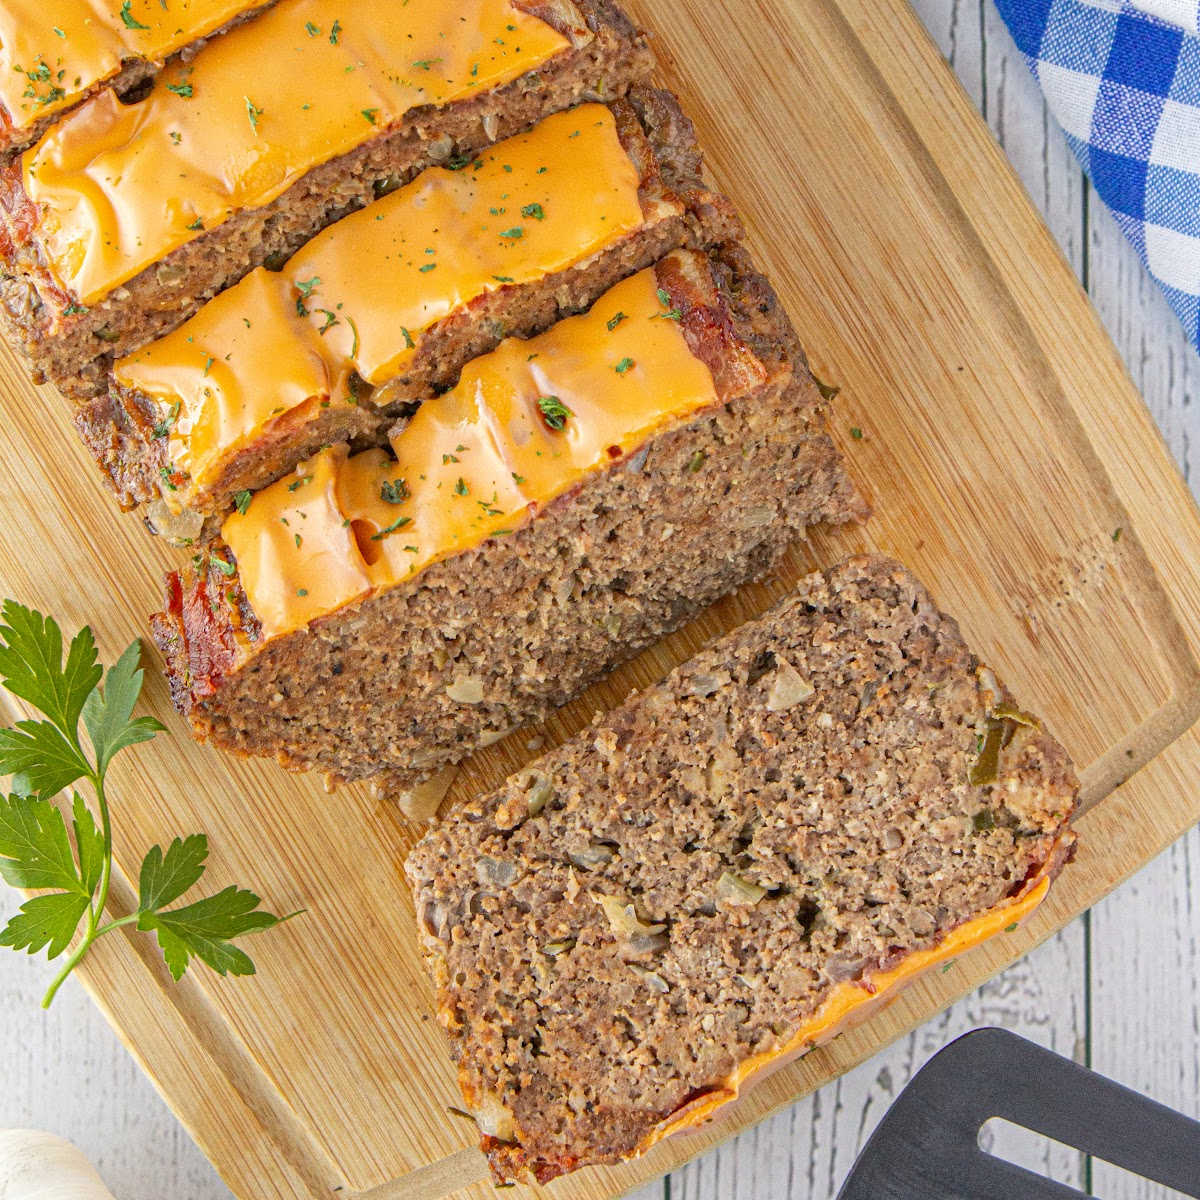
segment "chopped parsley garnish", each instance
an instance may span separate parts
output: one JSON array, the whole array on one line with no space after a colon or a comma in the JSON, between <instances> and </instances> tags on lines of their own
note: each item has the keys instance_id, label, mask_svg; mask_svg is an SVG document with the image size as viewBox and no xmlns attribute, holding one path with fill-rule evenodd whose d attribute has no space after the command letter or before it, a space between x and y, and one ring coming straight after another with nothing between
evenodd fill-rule
<instances>
[{"instance_id":1,"label":"chopped parsley garnish","mask_svg":"<svg viewBox=\"0 0 1200 1200\"><path fill-rule=\"evenodd\" d=\"M167 489L173 492L178 490L177 485L173 482L172 471L167 466L161 466L159 472L160 476Z\"/></svg>"},{"instance_id":2,"label":"chopped parsley garnish","mask_svg":"<svg viewBox=\"0 0 1200 1200\"><path fill-rule=\"evenodd\" d=\"M537 403L546 425L553 430L560 430L564 428L566 421L574 413L555 395L546 395L538 398Z\"/></svg>"},{"instance_id":3,"label":"chopped parsley garnish","mask_svg":"<svg viewBox=\"0 0 1200 1200\"><path fill-rule=\"evenodd\" d=\"M298 588L297 591L297 596L302 598L308 596L308 589L304 588Z\"/></svg>"},{"instance_id":4,"label":"chopped parsley garnish","mask_svg":"<svg viewBox=\"0 0 1200 1200\"><path fill-rule=\"evenodd\" d=\"M660 303L668 311L653 315L663 318L677 321L681 319L681 312L676 308L671 307L671 298L668 292L661 288L657 288L656 293Z\"/></svg>"},{"instance_id":5,"label":"chopped parsley garnish","mask_svg":"<svg viewBox=\"0 0 1200 1200\"><path fill-rule=\"evenodd\" d=\"M85 313L89 310L87 307L72 301L63 311L63 315L73 315Z\"/></svg>"},{"instance_id":6,"label":"chopped parsley garnish","mask_svg":"<svg viewBox=\"0 0 1200 1200\"><path fill-rule=\"evenodd\" d=\"M444 453L442 457L443 465L447 465L450 463L458 463L460 460L456 454Z\"/></svg>"},{"instance_id":7,"label":"chopped parsley garnish","mask_svg":"<svg viewBox=\"0 0 1200 1200\"><path fill-rule=\"evenodd\" d=\"M406 327L401 326L401 332L404 338L406 349L415 349L415 343L409 331Z\"/></svg>"},{"instance_id":8,"label":"chopped parsley garnish","mask_svg":"<svg viewBox=\"0 0 1200 1200\"><path fill-rule=\"evenodd\" d=\"M526 482L525 477L524 477L514 472L513 471L512 476L513 481L519 486L522 485Z\"/></svg>"},{"instance_id":9,"label":"chopped parsley garnish","mask_svg":"<svg viewBox=\"0 0 1200 1200\"><path fill-rule=\"evenodd\" d=\"M234 575L236 568L234 564L221 558L214 554L209 554L209 560L210 564L215 567L225 576L230 577Z\"/></svg>"},{"instance_id":10,"label":"chopped parsley garnish","mask_svg":"<svg viewBox=\"0 0 1200 1200\"><path fill-rule=\"evenodd\" d=\"M469 488L463 477L459 477L455 486L455 493L460 496L465 496L469 494Z\"/></svg>"},{"instance_id":11,"label":"chopped parsley garnish","mask_svg":"<svg viewBox=\"0 0 1200 1200\"><path fill-rule=\"evenodd\" d=\"M415 69L429 71L433 65L442 61L441 57L413 61L411 64Z\"/></svg>"},{"instance_id":12,"label":"chopped parsley garnish","mask_svg":"<svg viewBox=\"0 0 1200 1200\"><path fill-rule=\"evenodd\" d=\"M514 281L513 277L500 275L493 275L493 278L497 281L506 284L515 282Z\"/></svg>"},{"instance_id":13,"label":"chopped parsley garnish","mask_svg":"<svg viewBox=\"0 0 1200 1200\"><path fill-rule=\"evenodd\" d=\"M504 238L517 239L523 237L523 227L515 226L507 230L501 231L499 236Z\"/></svg>"},{"instance_id":14,"label":"chopped parsley garnish","mask_svg":"<svg viewBox=\"0 0 1200 1200\"><path fill-rule=\"evenodd\" d=\"M305 281L297 281L295 285L299 293L296 302L296 312L301 317L309 315L309 310L303 301L310 297L313 291L321 282L320 277L315 276Z\"/></svg>"},{"instance_id":15,"label":"chopped parsley garnish","mask_svg":"<svg viewBox=\"0 0 1200 1200\"><path fill-rule=\"evenodd\" d=\"M379 108L369 108L361 110L362 116L372 125L376 125L376 117L379 111Z\"/></svg>"},{"instance_id":16,"label":"chopped parsley garnish","mask_svg":"<svg viewBox=\"0 0 1200 1200\"><path fill-rule=\"evenodd\" d=\"M389 534L410 524L413 518L407 516L403 516L398 518L392 523L371 536L371 540L380 540Z\"/></svg>"},{"instance_id":17,"label":"chopped parsley garnish","mask_svg":"<svg viewBox=\"0 0 1200 1200\"><path fill-rule=\"evenodd\" d=\"M851 427L850 432L851 437L856 440L861 440L864 436L861 428L857 427Z\"/></svg>"},{"instance_id":18,"label":"chopped parsley garnish","mask_svg":"<svg viewBox=\"0 0 1200 1200\"><path fill-rule=\"evenodd\" d=\"M252 500L252 493L248 490L241 490L235 493L234 500L235 508L240 514L245 515L249 507Z\"/></svg>"},{"instance_id":19,"label":"chopped parsley garnish","mask_svg":"<svg viewBox=\"0 0 1200 1200\"><path fill-rule=\"evenodd\" d=\"M419 268L419 273L426 273L436 268L437 264L435 263L427 263Z\"/></svg>"},{"instance_id":20,"label":"chopped parsley garnish","mask_svg":"<svg viewBox=\"0 0 1200 1200\"><path fill-rule=\"evenodd\" d=\"M141 23L132 15L132 0L123 0L120 11L120 15L123 23L128 29L149 30L149 26Z\"/></svg>"},{"instance_id":21,"label":"chopped parsley garnish","mask_svg":"<svg viewBox=\"0 0 1200 1200\"><path fill-rule=\"evenodd\" d=\"M635 364L634 360L630 357L626 356L615 365L614 370L619 374L624 374L630 370Z\"/></svg>"},{"instance_id":22,"label":"chopped parsley garnish","mask_svg":"<svg viewBox=\"0 0 1200 1200\"><path fill-rule=\"evenodd\" d=\"M706 453L702 450L696 450L691 457L687 465L686 469L688 473L695 473L699 471L707 457Z\"/></svg>"},{"instance_id":23,"label":"chopped parsley garnish","mask_svg":"<svg viewBox=\"0 0 1200 1200\"><path fill-rule=\"evenodd\" d=\"M386 503L397 504L409 498L411 493L404 478L398 478L391 481L382 481L380 492L381 499Z\"/></svg>"},{"instance_id":24,"label":"chopped parsley garnish","mask_svg":"<svg viewBox=\"0 0 1200 1200\"><path fill-rule=\"evenodd\" d=\"M608 331L613 331L623 321L627 319L627 315L622 311L618 311L606 324Z\"/></svg>"},{"instance_id":25,"label":"chopped parsley garnish","mask_svg":"<svg viewBox=\"0 0 1200 1200\"><path fill-rule=\"evenodd\" d=\"M523 217L532 218L539 220L544 220L545 214L543 207L540 203L531 203L522 207L521 214Z\"/></svg>"},{"instance_id":26,"label":"chopped parsley garnish","mask_svg":"<svg viewBox=\"0 0 1200 1200\"><path fill-rule=\"evenodd\" d=\"M183 98L190 99L194 97L194 90L193 85L189 82L181 83L170 83L166 85L166 90Z\"/></svg>"},{"instance_id":27,"label":"chopped parsley garnish","mask_svg":"<svg viewBox=\"0 0 1200 1200\"><path fill-rule=\"evenodd\" d=\"M263 114L263 110L254 104L247 95L244 98L248 119L253 130L257 133L260 118Z\"/></svg>"},{"instance_id":28,"label":"chopped parsley garnish","mask_svg":"<svg viewBox=\"0 0 1200 1200\"><path fill-rule=\"evenodd\" d=\"M453 171L461 170L470 164L472 160L471 156L466 154L455 154L448 159L445 164L446 169Z\"/></svg>"},{"instance_id":29,"label":"chopped parsley garnish","mask_svg":"<svg viewBox=\"0 0 1200 1200\"><path fill-rule=\"evenodd\" d=\"M343 30L339 20L335 19L330 31L329 38L330 43L334 45L338 45L340 34Z\"/></svg>"},{"instance_id":30,"label":"chopped parsley garnish","mask_svg":"<svg viewBox=\"0 0 1200 1200\"><path fill-rule=\"evenodd\" d=\"M305 22L305 29L310 37L317 37L321 32L321 28L311 22Z\"/></svg>"},{"instance_id":31,"label":"chopped parsley garnish","mask_svg":"<svg viewBox=\"0 0 1200 1200\"><path fill-rule=\"evenodd\" d=\"M289 484L287 490L293 493L306 484L312 481L313 476L310 474L298 478Z\"/></svg>"},{"instance_id":32,"label":"chopped parsley garnish","mask_svg":"<svg viewBox=\"0 0 1200 1200\"><path fill-rule=\"evenodd\" d=\"M159 421L154 424L152 431L152 438L159 439L168 436L179 413L181 405L179 401L175 401L170 406L167 411Z\"/></svg>"},{"instance_id":33,"label":"chopped parsley garnish","mask_svg":"<svg viewBox=\"0 0 1200 1200\"><path fill-rule=\"evenodd\" d=\"M187 229L191 231L203 231L205 227L202 218L197 217L197 218L186 226Z\"/></svg>"},{"instance_id":34,"label":"chopped parsley garnish","mask_svg":"<svg viewBox=\"0 0 1200 1200\"><path fill-rule=\"evenodd\" d=\"M338 323L338 319L335 313L327 309L316 309L315 311L322 313L325 318L324 323L319 327L318 332L323 335L332 327Z\"/></svg>"}]
</instances>

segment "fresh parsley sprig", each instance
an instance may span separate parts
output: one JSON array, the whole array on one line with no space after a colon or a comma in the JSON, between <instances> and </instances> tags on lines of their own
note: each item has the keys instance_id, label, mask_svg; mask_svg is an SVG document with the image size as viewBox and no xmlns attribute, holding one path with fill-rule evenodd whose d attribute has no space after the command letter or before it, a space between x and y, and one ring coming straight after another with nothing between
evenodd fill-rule
<instances>
[{"instance_id":1,"label":"fresh parsley sprig","mask_svg":"<svg viewBox=\"0 0 1200 1200\"><path fill-rule=\"evenodd\" d=\"M174 839L166 850L153 846L141 865L137 911L104 921L113 861L111 816L105 786L107 769L119 751L150 739L165 727L151 716L132 716L143 683L139 643L135 641L105 673L99 662L92 630L85 625L70 642L64 662L62 633L55 620L8 599L0 611L0 684L40 712L45 719L26 719L0 731L0 775L12 775L10 795L0 795L0 878L12 886L44 893L26 900L0 933L0 945L32 954L45 950L52 961L65 953L82 924L82 933L42 1000L47 1008L63 982L98 938L124 925L154 933L173 978L180 979L194 955L223 976L254 974L253 961L232 940L287 920L260 909L258 895L232 885L214 895L171 908L202 877L209 849L203 833ZM77 789L71 792L70 833L66 816L54 797L84 780L91 787L95 801L91 808ZM81 722L88 742L81 741Z\"/></svg>"}]
</instances>

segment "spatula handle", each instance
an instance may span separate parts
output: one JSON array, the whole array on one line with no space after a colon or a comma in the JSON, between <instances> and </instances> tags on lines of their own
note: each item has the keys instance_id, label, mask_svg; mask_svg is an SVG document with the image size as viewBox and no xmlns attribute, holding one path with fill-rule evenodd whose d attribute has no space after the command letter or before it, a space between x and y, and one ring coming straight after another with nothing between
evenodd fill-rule
<instances>
[{"instance_id":1,"label":"spatula handle","mask_svg":"<svg viewBox=\"0 0 1200 1200\"><path fill-rule=\"evenodd\" d=\"M1200 1198L1200 1124L1136 1092L1002 1029L986 1028L967 1033L940 1051L909 1083L874 1132L838 1196L839 1200L1077 1200L1084 1194L987 1153L979 1147L979 1130L989 1118L1000 1117L1192 1197Z\"/></svg>"}]
</instances>

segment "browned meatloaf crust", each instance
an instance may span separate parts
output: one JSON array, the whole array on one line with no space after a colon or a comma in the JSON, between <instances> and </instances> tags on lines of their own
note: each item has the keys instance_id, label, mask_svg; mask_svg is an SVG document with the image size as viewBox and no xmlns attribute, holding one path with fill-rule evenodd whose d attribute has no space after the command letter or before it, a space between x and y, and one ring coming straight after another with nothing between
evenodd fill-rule
<instances>
[{"instance_id":1,"label":"browned meatloaf crust","mask_svg":"<svg viewBox=\"0 0 1200 1200\"><path fill-rule=\"evenodd\" d=\"M614 1162L639 1153L674 1116L729 1090L728 1083L781 1051L838 985L869 980L1052 876L1070 853L1077 782L1065 750L1014 703L904 566L869 556L809 577L764 619L738 630L429 833L407 860L424 947L466 1102L478 1118L494 1175L502 1182L530 1173L544 1181L585 1164ZM999 727L999 757L988 784L969 782L993 726Z\"/></svg>"},{"instance_id":2,"label":"browned meatloaf crust","mask_svg":"<svg viewBox=\"0 0 1200 1200\"><path fill-rule=\"evenodd\" d=\"M357 407L324 408L309 424L279 422L264 439L234 456L219 483L203 492L189 490L189 480L180 474L168 475L174 501L185 495L187 508L206 515L228 510L237 491L256 490L280 477L323 444L349 440L360 446L383 443L387 428L405 405L452 385L467 361L492 349L505 336L530 336L570 313L581 311L612 285L682 245L699 249L740 236L740 225L727 199L708 190L701 179L702 162L692 125L670 92L639 86L612 106L623 143L640 171L643 207L672 197L684 207L683 216L655 221L582 264L527 285L512 285L484 295L427 330L405 375L386 385L393 400L382 408L367 402L371 389L361 379L353 392L362 399ZM161 499L167 451L160 414L150 398L112 382L107 393L79 406L75 419L78 430L112 484L123 508Z\"/></svg>"},{"instance_id":3,"label":"browned meatloaf crust","mask_svg":"<svg viewBox=\"0 0 1200 1200\"><path fill-rule=\"evenodd\" d=\"M67 107L56 109L30 125L19 127L13 125L11 115L0 106L0 165L7 163L22 151L37 142L49 126L60 120L85 100L103 90L111 89L124 99L133 99L158 73L165 64L161 61L138 57L125 59L119 72L114 76L98 81L79 95L76 102ZM170 58L168 62L187 62L211 39L252 18L268 8L275 0L267 1L240 13L205 37L199 38Z\"/></svg>"},{"instance_id":4,"label":"browned meatloaf crust","mask_svg":"<svg viewBox=\"0 0 1200 1200\"><path fill-rule=\"evenodd\" d=\"M851 520L865 511L824 428L823 405L788 322L765 280L752 271L738 247L712 261L722 301L693 303L673 292L684 334L712 369L725 402L651 438L641 449L549 504L519 531L428 567L412 580L259 646L258 624L237 579L214 564L167 578L166 611L153 617L154 637L164 655L174 698L198 736L244 754L273 755L291 769L320 769L340 780L382 776L393 789L415 785L513 727L538 718L741 583L768 570L787 545L814 522ZM724 373L743 380L736 366L708 357L726 352L729 324L766 367L766 382L729 393L720 386ZM484 697L480 703L457 703L446 690L462 679L477 681Z\"/></svg>"},{"instance_id":5,"label":"browned meatloaf crust","mask_svg":"<svg viewBox=\"0 0 1200 1200\"><path fill-rule=\"evenodd\" d=\"M523 6L573 39L575 48L505 85L444 106L423 106L354 151L314 168L265 207L237 212L216 228L181 247L81 313L46 270L38 233L39 211L25 193L19 163L0 170L0 319L9 338L28 358L36 381L51 380L68 394L82 398L105 390L110 363L179 325L204 302L260 265L289 256L324 226L371 201L381 191L407 181L426 166L474 151L523 129L545 115L586 100L610 101L647 76L653 63L643 38L613 0L572 0L586 25L586 34L564 17L567 7L547 0L530 0Z\"/></svg>"}]
</instances>

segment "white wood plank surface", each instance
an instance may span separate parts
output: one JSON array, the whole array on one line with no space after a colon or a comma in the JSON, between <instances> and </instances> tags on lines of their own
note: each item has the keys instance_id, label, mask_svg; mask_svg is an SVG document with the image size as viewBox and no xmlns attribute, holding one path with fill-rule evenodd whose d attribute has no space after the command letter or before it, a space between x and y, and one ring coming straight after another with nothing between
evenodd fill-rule
<instances>
[{"instance_id":1,"label":"white wood plank surface","mask_svg":"<svg viewBox=\"0 0 1200 1200\"><path fill-rule=\"evenodd\" d=\"M867 1136L911 1074L952 1037L980 1024L1004 1025L1200 1117L1200 899L1200 831L1194 831L1108 900L986 987L856 1071L684 1169L633 1194L639 1200L831 1200ZM916 8L1007 152L1107 325L1185 474L1200 436L1200 418L1191 402L1200 367L1174 317L1081 174L989 0L913 0ZM76 984L67 984L49 1015L36 1007L47 973L44 967L5 954L0 961L0 1127L33 1126L61 1134L82 1146L120 1200L228 1200L229 1194ZM1163 1200L1169 1194L1068 1152L1006 1139L995 1148L1059 1180L1114 1200ZM9 893L0 895L0 921L16 907Z\"/></svg>"}]
</instances>

